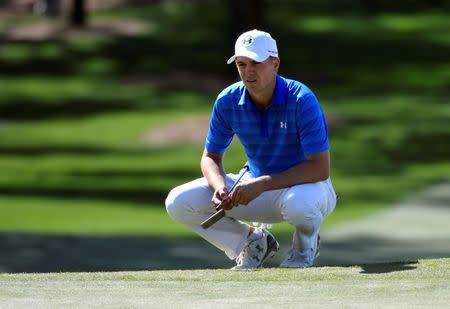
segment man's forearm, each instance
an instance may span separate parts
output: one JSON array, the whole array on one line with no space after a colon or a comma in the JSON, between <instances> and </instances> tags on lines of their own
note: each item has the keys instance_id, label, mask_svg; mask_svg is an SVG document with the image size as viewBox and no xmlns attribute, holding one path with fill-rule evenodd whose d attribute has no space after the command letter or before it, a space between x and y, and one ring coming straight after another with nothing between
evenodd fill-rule
<instances>
[{"instance_id":1,"label":"man's forearm","mask_svg":"<svg viewBox=\"0 0 450 309\"><path fill-rule=\"evenodd\" d=\"M257 180L263 187L265 191L290 187L294 185L305 183L312 183L325 180L329 177L329 156L328 151L314 156L311 158L283 172L275 174L262 176Z\"/></svg>"},{"instance_id":2,"label":"man's forearm","mask_svg":"<svg viewBox=\"0 0 450 309\"><path fill-rule=\"evenodd\" d=\"M216 157L213 155L209 155L205 152L202 157L201 162L201 168L203 175L207 180L212 189L216 190L221 187L225 186L225 177L226 177L221 157Z\"/></svg>"}]
</instances>

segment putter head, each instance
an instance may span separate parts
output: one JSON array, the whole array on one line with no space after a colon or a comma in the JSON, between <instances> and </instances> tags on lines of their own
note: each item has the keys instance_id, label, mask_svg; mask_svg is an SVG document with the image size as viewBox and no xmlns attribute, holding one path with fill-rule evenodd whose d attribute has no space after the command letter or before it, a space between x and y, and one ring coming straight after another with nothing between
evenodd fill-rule
<instances>
[{"instance_id":1,"label":"putter head","mask_svg":"<svg viewBox=\"0 0 450 309\"><path fill-rule=\"evenodd\" d=\"M207 229L218 221L225 216L225 211L222 209L221 209L218 211L203 222L202 221L201 226L203 229Z\"/></svg>"}]
</instances>

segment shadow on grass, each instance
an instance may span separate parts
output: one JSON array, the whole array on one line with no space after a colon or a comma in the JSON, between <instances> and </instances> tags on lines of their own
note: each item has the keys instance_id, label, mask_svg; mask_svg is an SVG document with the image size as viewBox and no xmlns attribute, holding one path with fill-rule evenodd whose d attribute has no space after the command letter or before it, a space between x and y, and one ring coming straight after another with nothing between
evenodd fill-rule
<instances>
[{"instance_id":1,"label":"shadow on grass","mask_svg":"<svg viewBox=\"0 0 450 309\"><path fill-rule=\"evenodd\" d=\"M136 157L147 158L152 155L159 155L181 150L179 145L160 147L156 147L124 148L120 148L97 146L82 144L63 145L53 144L49 144L47 145L3 145L0 149L0 155L10 155L28 157L51 155L86 155L105 156Z\"/></svg>"},{"instance_id":2,"label":"shadow on grass","mask_svg":"<svg viewBox=\"0 0 450 309\"><path fill-rule=\"evenodd\" d=\"M12 155L20 157L31 157L51 155L94 155L98 156L105 155L124 156L129 157L140 156L142 157L148 155L149 151L145 149L139 150L121 150L102 147L86 145L73 145L69 146L55 145L48 145L44 146L38 145L29 145L17 146L5 145L0 150L0 155Z\"/></svg>"},{"instance_id":3,"label":"shadow on grass","mask_svg":"<svg viewBox=\"0 0 450 309\"><path fill-rule=\"evenodd\" d=\"M400 271L412 270L417 268L417 266L411 266L418 263L417 259L416 261L403 262L387 263L380 263L372 264L360 265L363 269L362 274L387 273L388 273Z\"/></svg>"},{"instance_id":4,"label":"shadow on grass","mask_svg":"<svg viewBox=\"0 0 450 309\"><path fill-rule=\"evenodd\" d=\"M137 108L124 100L114 100L110 98L99 99L91 98L87 99L65 98L61 98L59 104L49 104L44 101L17 96L18 97L7 97L3 99L4 103L0 104L0 111L2 118L12 120L29 120L52 119L79 119L93 115L100 114L106 112L115 112L135 110Z\"/></svg>"},{"instance_id":5,"label":"shadow on grass","mask_svg":"<svg viewBox=\"0 0 450 309\"><path fill-rule=\"evenodd\" d=\"M68 198L72 200L83 199L92 199L108 201L115 201L132 202L143 207L147 207L151 204L163 205L169 190L153 188L133 189L117 189L113 188L103 189L99 189L73 186L65 188L51 188L28 186L22 186L17 188L13 187L4 187L0 186L0 195L3 195L13 197L23 197Z\"/></svg>"},{"instance_id":6,"label":"shadow on grass","mask_svg":"<svg viewBox=\"0 0 450 309\"><path fill-rule=\"evenodd\" d=\"M60 177L61 181L59 185L51 185L41 182L34 182L15 184L13 179L9 184L0 184L0 194L13 197L42 197L80 199L94 199L110 201L128 201L142 203L142 207L147 207L148 203L163 204L170 189L179 184L187 182L202 176L198 168L170 167L170 169L149 167L145 168L144 162L141 169L129 169L119 165L124 162L129 162L136 159L147 159L153 155L157 155L159 161L160 156L172 150L168 148L138 149L115 149L111 148L79 145L75 146L60 146L56 145L43 147L37 146L6 146L0 149L0 155L30 158L34 159L39 156L57 155L82 156L95 156L91 160L99 160L102 156L109 157L113 156L119 162L118 166L106 167L98 167L94 170L81 169L77 170L51 170L47 171L37 170L28 170L27 173L45 174ZM105 182L117 181L120 185L112 185L105 187ZM123 185L124 180L129 181L129 185ZM174 147L173 151L178 151L179 148Z\"/></svg>"},{"instance_id":7,"label":"shadow on grass","mask_svg":"<svg viewBox=\"0 0 450 309\"><path fill-rule=\"evenodd\" d=\"M0 272L12 273L27 272L72 272L160 270L165 269L204 269L229 268L234 265L223 253L200 238L185 238L129 237L96 237L2 233L0 237ZM418 259L450 257L450 248L445 245L445 241L437 239L412 242L402 242L385 239L353 238L336 242L324 240L321 251L321 255L317 260L316 266L361 266L362 274L385 273L410 270L414 269ZM290 237L280 237L281 251L265 266L270 267L277 267L290 247Z\"/></svg>"},{"instance_id":8,"label":"shadow on grass","mask_svg":"<svg viewBox=\"0 0 450 309\"><path fill-rule=\"evenodd\" d=\"M149 207L152 205L163 205L165 199L171 188L183 183L202 177L201 173L195 170L179 168L175 170L114 170L108 169L96 171L74 171L64 176L69 184L57 186L36 183L34 184L22 184L18 186L10 185L0 185L0 195L12 197L33 197L67 199L73 200L84 199L89 199L107 201L131 202L138 207ZM116 180L119 181L125 179L131 180L135 183L141 183L140 185L116 186L112 185L104 188L103 184L107 181ZM77 184L69 182L77 179ZM160 183L156 187L153 183ZM147 181L148 185L143 184ZM89 185L83 184L87 182Z\"/></svg>"}]
</instances>

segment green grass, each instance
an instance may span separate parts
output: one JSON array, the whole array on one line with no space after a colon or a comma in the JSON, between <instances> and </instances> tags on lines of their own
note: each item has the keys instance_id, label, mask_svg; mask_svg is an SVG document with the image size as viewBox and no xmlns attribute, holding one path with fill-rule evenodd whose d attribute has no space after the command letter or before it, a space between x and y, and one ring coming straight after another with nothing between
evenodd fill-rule
<instances>
[{"instance_id":1,"label":"green grass","mask_svg":"<svg viewBox=\"0 0 450 309\"><path fill-rule=\"evenodd\" d=\"M140 139L145 131L184 118L207 115L208 110L199 114L195 110L207 110L202 107L206 102L200 100L197 107L188 113L183 110L167 112L141 111L102 113L82 118L59 118L25 122L14 122L3 128L1 137L3 152L0 156L0 184L3 215L0 219L0 230L80 234L88 234L192 236L191 232L175 223L165 214L164 199L171 188L200 176L199 161L202 150L202 144L162 146L143 145ZM341 222L369 215L398 200L402 197L427 185L448 179L450 168L448 161L449 150L445 142L449 136L447 121L450 111L443 98L396 96L342 98L338 100L323 99L326 113L342 119L343 123L331 130L333 184L340 195L338 209L324 222L325 229ZM225 164L228 171L236 173L245 159L242 148L235 142L227 154ZM274 226L274 233L285 234L292 232L286 223ZM97 218L105 211L101 224L88 217ZM33 215L22 220L28 208ZM156 221L160 223L149 227L149 221ZM108 203L112 211L106 212Z\"/></svg>"},{"instance_id":2,"label":"green grass","mask_svg":"<svg viewBox=\"0 0 450 309\"><path fill-rule=\"evenodd\" d=\"M160 237L167 237L186 236L187 230L181 225L172 223L166 214L162 209L164 205L150 205L146 207L137 203L127 202L120 203L111 201L82 200L34 198L15 198L0 196L0 210L2 214L2 230L15 230L20 227L21 232L28 232L57 234L64 230L64 234L85 235L148 235Z\"/></svg>"},{"instance_id":3,"label":"green grass","mask_svg":"<svg viewBox=\"0 0 450 309\"><path fill-rule=\"evenodd\" d=\"M142 135L149 130L186 118L209 114L218 89L212 85L206 92L164 82L167 73L189 72L190 76L202 78L207 73L228 80L230 75L224 62L228 55L229 26L223 2L215 1L185 3L164 1L159 4L110 10L94 13L89 17L94 25L120 20L137 20L145 25L144 33L133 36L99 38L81 35L41 42L5 40L0 49L0 191L0 231L18 231L81 234L114 234L192 236L191 232L170 220L164 212L164 198L172 187L200 176L199 163L202 144L148 145L142 143ZM292 3L268 1L267 28L279 41L282 64L280 74L303 81L314 90L331 120L336 119L337 125L330 128L333 182L341 198L335 213L326 220L325 227L374 213L406 195L430 184L448 179L450 150L448 145L450 112L447 86L450 79L449 55L448 13L443 11L422 11L412 14L385 13L372 15L360 14L354 9L340 16L311 3L306 10L292 10ZM225 161L227 171L236 172L245 160L242 150L236 142L228 152ZM45 20L33 17L0 21L0 30ZM288 225L275 225L274 233L290 233ZM137 75L144 83L133 83ZM149 227L148 220L159 223ZM25 212L34 214L23 219Z\"/></svg>"},{"instance_id":4,"label":"green grass","mask_svg":"<svg viewBox=\"0 0 450 309\"><path fill-rule=\"evenodd\" d=\"M166 307L189 308L240 308L244 306L271 308L275 306L284 308L351 307L415 308L420 307L446 307L450 302L448 290L448 282L450 278L450 259L436 259L390 263L359 265L343 267L315 267L307 269L262 269L254 271L202 270L81 273L18 274L0 274L0 299L3 306L18 308L32 307L117 308Z\"/></svg>"},{"instance_id":5,"label":"green grass","mask_svg":"<svg viewBox=\"0 0 450 309\"><path fill-rule=\"evenodd\" d=\"M428 12L430 13L402 15L404 14L384 14L372 16L350 15L345 16L315 15L309 15L302 18L294 19L291 22L292 26L300 28L309 32L318 33L339 33L358 38L368 34L373 37L400 36L398 37L412 36L426 40L432 43L437 43L450 44L450 38L444 30L448 23L446 14Z\"/></svg>"},{"instance_id":6,"label":"green grass","mask_svg":"<svg viewBox=\"0 0 450 309\"><path fill-rule=\"evenodd\" d=\"M0 221L1 231L56 233L88 235L142 235L172 237L187 236L194 237L193 233L183 226L173 221L167 216L164 206L164 197L171 187L190 180L189 176L184 179L162 178L152 181L141 181L121 176L101 177L97 180L89 175L84 177L66 177L48 176L44 179L25 179L24 181L41 184L32 188L37 192L27 197L0 195L0 210L2 214ZM447 177L450 164L411 167L405 175L390 178L371 176L351 177L334 177L334 183L341 197L336 210L323 224L323 230L327 230L338 224L373 214L408 193L413 192L427 184L436 182ZM287 224L275 224L272 230L278 237L292 233L292 227ZM150 199L150 193L146 194L148 187L154 192L159 192L156 198ZM27 184L16 183L16 188L27 188ZM105 194L96 198L88 197L99 192ZM80 185L84 179L87 180L84 186ZM65 191L68 190L68 197L64 198ZM81 197L75 199L73 195L79 194ZM54 197L45 197L45 195L57 195ZM194 175L192 179L201 175ZM75 168L80 173L81 169Z\"/></svg>"},{"instance_id":7,"label":"green grass","mask_svg":"<svg viewBox=\"0 0 450 309\"><path fill-rule=\"evenodd\" d=\"M156 112L143 110L119 112L107 112L81 119L75 118L72 119L63 117L49 120L28 122L8 123L5 129L0 129L2 133L1 140L5 145L24 148L29 147L34 147L44 149L47 147L62 146L68 147L87 146L91 146L101 148L106 148L110 150L121 150L133 152L135 150L146 146L142 141L143 135L149 132L149 130L175 122L181 119L199 116L194 111L186 112L181 110L175 111Z\"/></svg>"}]
</instances>

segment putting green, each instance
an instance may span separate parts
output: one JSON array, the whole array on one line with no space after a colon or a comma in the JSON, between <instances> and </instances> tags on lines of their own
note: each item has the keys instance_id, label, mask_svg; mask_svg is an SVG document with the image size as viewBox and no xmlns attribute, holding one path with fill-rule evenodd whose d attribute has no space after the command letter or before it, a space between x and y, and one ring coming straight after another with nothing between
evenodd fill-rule
<instances>
[{"instance_id":1,"label":"putting green","mask_svg":"<svg viewBox=\"0 0 450 309\"><path fill-rule=\"evenodd\" d=\"M277 306L282 308L349 307L408 308L414 307L443 308L450 304L449 282L450 278L450 258L445 259L426 260L410 263L390 263L343 267L317 267L306 269L285 269L271 268L251 271L209 270L188 270L125 272L29 274L0 275L0 303L2 307L21 308L44 308L55 307L88 308L239 308L244 306L270 308Z\"/></svg>"}]
</instances>

